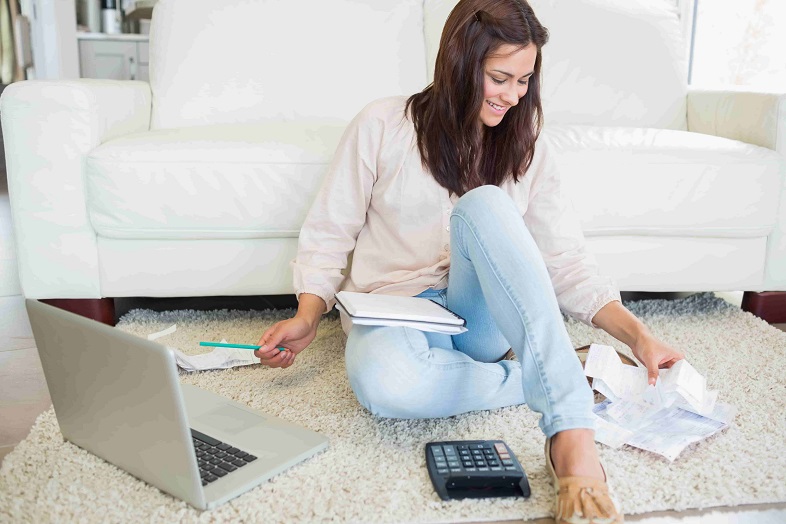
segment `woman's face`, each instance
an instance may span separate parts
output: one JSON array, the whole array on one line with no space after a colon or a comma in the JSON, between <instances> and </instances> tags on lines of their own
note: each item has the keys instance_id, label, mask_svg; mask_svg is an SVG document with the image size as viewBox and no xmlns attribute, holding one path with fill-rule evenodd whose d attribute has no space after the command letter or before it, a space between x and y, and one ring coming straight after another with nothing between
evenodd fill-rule
<instances>
[{"instance_id":1,"label":"woman's face","mask_svg":"<svg viewBox=\"0 0 786 524\"><path fill-rule=\"evenodd\" d=\"M493 127L499 124L509 109L517 104L522 97L526 94L530 77L533 73L537 54L537 47L532 43L523 48L509 44L504 44L498 48L496 52L486 58L484 65L484 100L479 117L481 122L487 126Z\"/></svg>"}]
</instances>

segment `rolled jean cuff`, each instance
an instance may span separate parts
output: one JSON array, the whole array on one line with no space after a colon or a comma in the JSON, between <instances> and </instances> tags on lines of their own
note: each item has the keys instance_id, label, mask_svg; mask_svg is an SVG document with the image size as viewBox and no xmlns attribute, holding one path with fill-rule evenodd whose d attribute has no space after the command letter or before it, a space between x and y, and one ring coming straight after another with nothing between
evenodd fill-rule
<instances>
[{"instance_id":1,"label":"rolled jean cuff","mask_svg":"<svg viewBox=\"0 0 786 524\"><path fill-rule=\"evenodd\" d=\"M584 417L564 418L558 418L552 421L548 426L540 425L547 438L550 438L557 433L562 431L574 429L590 429L595 430L595 418L593 416L588 418Z\"/></svg>"}]
</instances>

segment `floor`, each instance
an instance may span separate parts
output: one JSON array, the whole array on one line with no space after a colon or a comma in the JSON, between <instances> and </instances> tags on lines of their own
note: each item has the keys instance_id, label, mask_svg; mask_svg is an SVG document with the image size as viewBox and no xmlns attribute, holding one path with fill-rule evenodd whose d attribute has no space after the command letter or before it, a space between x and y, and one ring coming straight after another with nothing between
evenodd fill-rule
<instances>
[{"instance_id":1,"label":"floor","mask_svg":"<svg viewBox=\"0 0 786 524\"><path fill-rule=\"evenodd\" d=\"M27 436L37 416L51 406L51 402L33 337L25 310L17 275L13 233L11 227L9 201L4 173L0 172L0 465L5 456L13 450L14 446ZM706 511L663 512L629 517L626 521L648 524L692 524L701 523L724 524L780 524L786 521L786 504L776 504L717 509ZM118 316L135 307L161 310L183 308L206 309L222 307L245 309L292 305L291 299L273 301L270 297L254 297L242 299L222 298L198 299L124 299L116 305ZM737 305L741 304L742 292L717 294ZM542 524L554 523L552 519L539 519L531 522ZM644 298L652 294L640 297L629 294L626 298ZM786 332L786 325L777 326Z\"/></svg>"}]
</instances>

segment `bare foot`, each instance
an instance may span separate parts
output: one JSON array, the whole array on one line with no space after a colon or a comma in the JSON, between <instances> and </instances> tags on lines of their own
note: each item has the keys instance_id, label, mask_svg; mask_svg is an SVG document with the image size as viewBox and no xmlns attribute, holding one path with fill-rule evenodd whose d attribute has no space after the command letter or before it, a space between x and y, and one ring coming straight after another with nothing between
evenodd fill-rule
<instances>
[{"instance_id":1,"label":"bare foot","mask_svg":"<svg viewBox=\"0 0 786 524\"><path fill-rule=\"evenodd\" d=\"M574 429L559 432L552 438L551 449L551 457L557 477L578 476L596 478L602 481L606 480L602 469L594 440L594 431L587 429Z\"/></svg>"}]
</instances>

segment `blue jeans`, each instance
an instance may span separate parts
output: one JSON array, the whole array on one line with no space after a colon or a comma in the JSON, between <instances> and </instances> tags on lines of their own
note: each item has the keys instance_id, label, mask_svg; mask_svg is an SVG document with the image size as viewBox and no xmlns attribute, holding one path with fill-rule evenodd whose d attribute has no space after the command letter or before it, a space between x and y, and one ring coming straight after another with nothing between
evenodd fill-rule
<instances>
[{"instance_id":1,"label":"blue jeans","mask_svg":"<svg viewBox=\"0 0 786 524\"><path fill-rule=\"evenodd\" d=\"M429 289L418 295L441 303L466 319L468 331L459 335L435 334L404 327L353 326L347 338L346 366L350 384L360 403L375 415L394 418L426 418L451 416L475 410L484 410L525 403L542 416L539 423L547 438L566 429L593 428L593 396L565 328L552 285L541 254L510 197L497 186L482 186L467 193L459 199L450 218L452 250L448 289ZM510 347L519 361L500 360Z\"/></svg>"}]
</instances>

